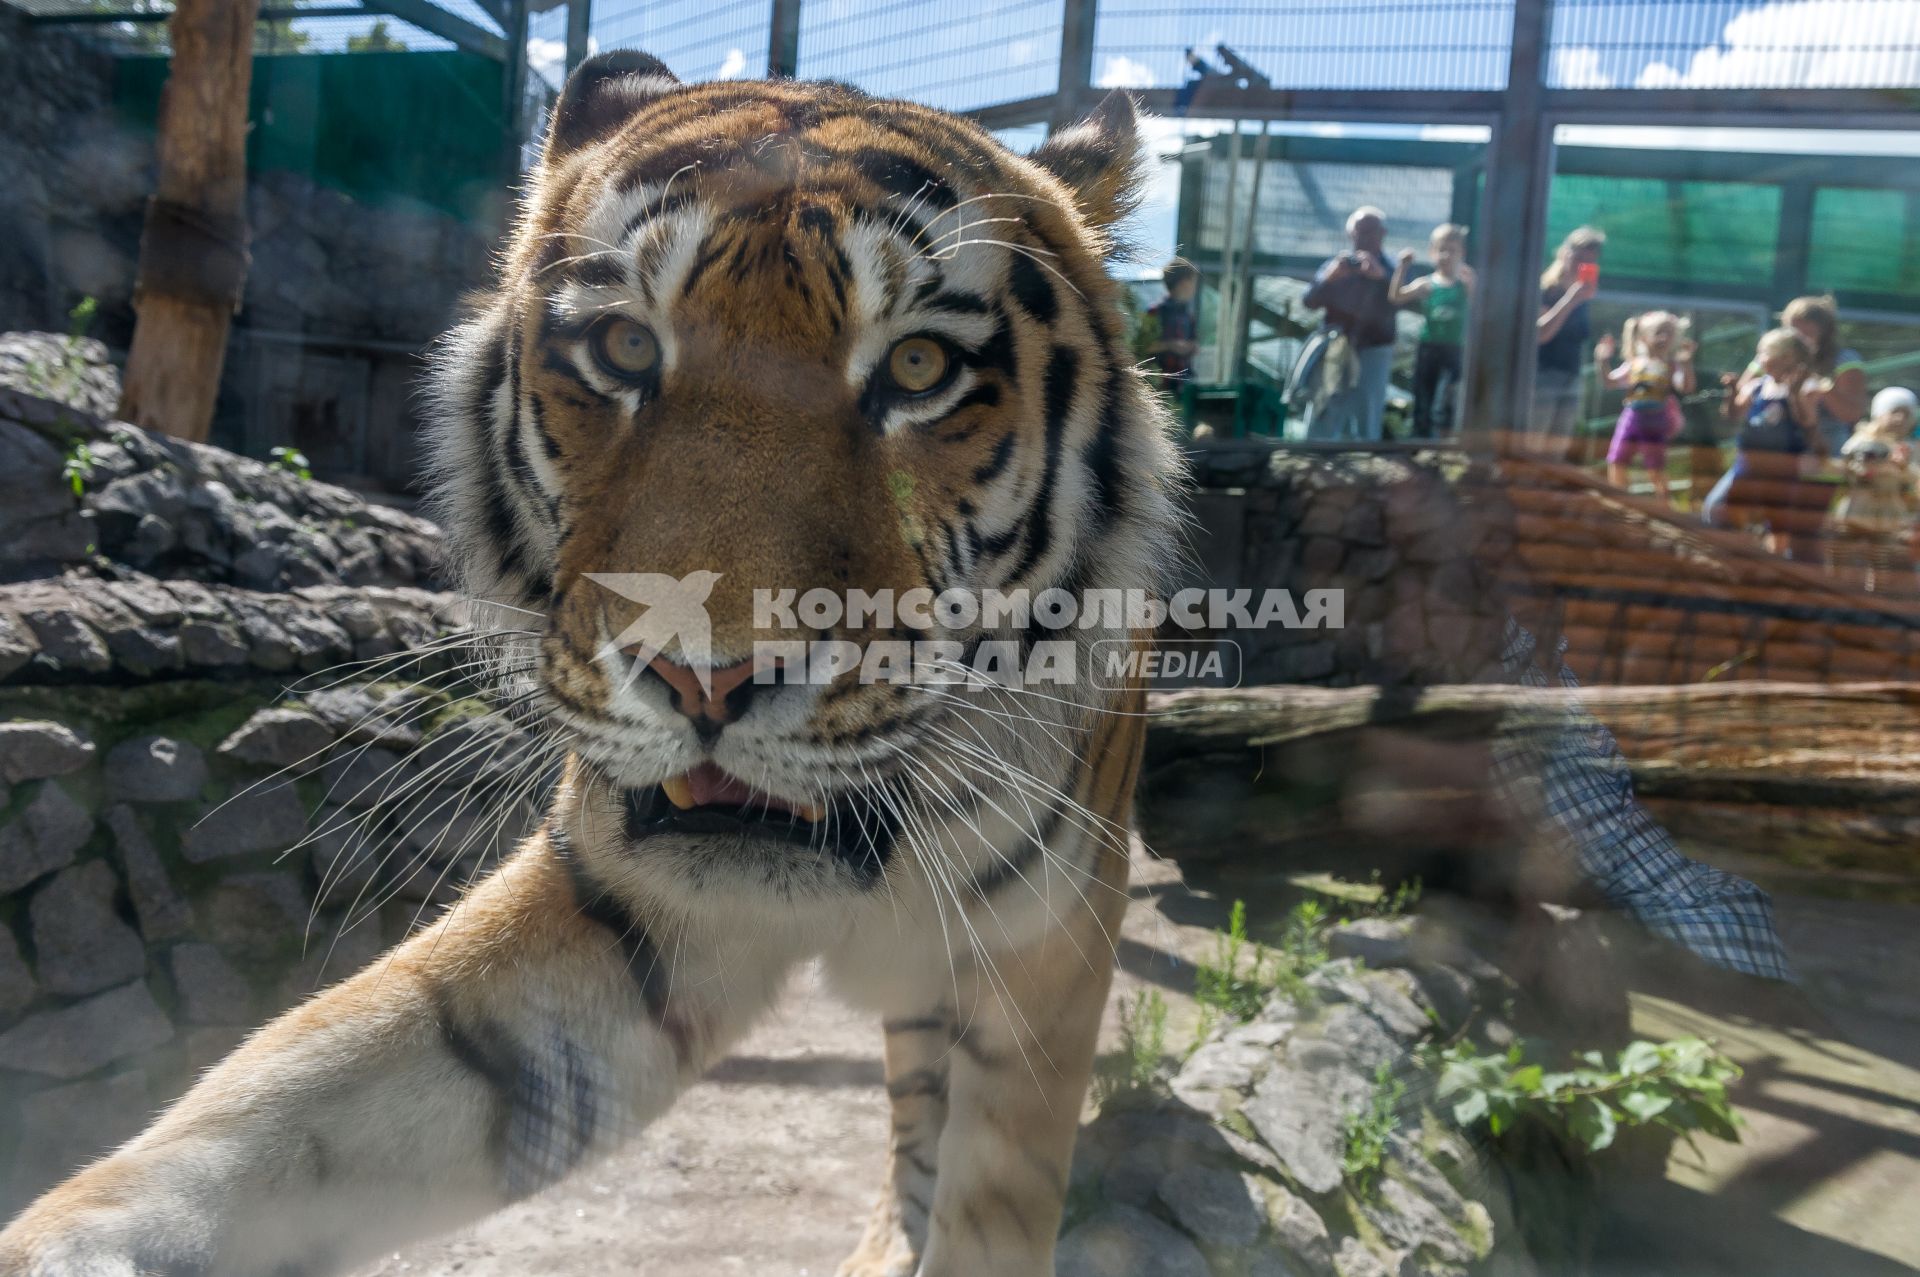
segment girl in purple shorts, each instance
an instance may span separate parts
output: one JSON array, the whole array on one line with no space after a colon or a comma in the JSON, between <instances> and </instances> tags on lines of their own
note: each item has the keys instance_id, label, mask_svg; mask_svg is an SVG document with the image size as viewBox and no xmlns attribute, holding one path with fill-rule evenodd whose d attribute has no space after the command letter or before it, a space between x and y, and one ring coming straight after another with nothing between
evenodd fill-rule
<instances>
[{"instance_id":1,"label":"girl in purple shorts","mask_svg":"<svg viewBox=\"0 0 1920 1277\"><path fill-rule=\"evenodd\" d=\"M1617 487L1628 488L1636 460L1646 468L1658 498L1672 504L1665 474L1667 444L1683 427L1678 396L1694 390L1693 343L1685 337L1686 321L1668 311L1652 311L1627 319L1618 350L1625 353L1625 362L1609 370L1617 351L1611 337L1603 337L1596 347L1596 361L1606 386L1625 390L1625 400L1607 456L1609 481Z\"/></svg>"}]
</instances>

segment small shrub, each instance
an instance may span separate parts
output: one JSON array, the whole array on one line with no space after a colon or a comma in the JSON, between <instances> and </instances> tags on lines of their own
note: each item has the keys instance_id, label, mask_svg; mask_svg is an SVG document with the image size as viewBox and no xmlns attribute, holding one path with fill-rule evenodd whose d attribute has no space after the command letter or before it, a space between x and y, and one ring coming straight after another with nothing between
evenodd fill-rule
<instances>
[{"instance_id":1,"label":"small shrub","mask_svg":"<svg viewBox=\"0 0 1920 1277\"><path fill-rule=\"evenodd\" d=\"M1398 1111L1407 1089L1405 1083L1394 1076L1388 1064L1384 1062L1375 1069L1373 1093L1364 1107L1347 1115L1343 1125L1344 1142L1342 1168L1346 1181L1357 1195L1368 1198L1373 1194L1389 1142L1399 1125Z\"/></svg>"},{"instance_id":2,"label":"small shrub","mask_svg":"<svg viewBox=\"0 0 1920 1277\"><path fill-rule=\"evenodd\" d=\"M1248 940L1244 900L1236 900L1231 909L1227 931L1217 936L1213 961L1196 964L1195 997L1204 1009L1244 1022L1256 1015L1273 987L1272 953L1263 945Z\"/></svg>"},{"instance_id":3,"label":"small shrub","mask_svg":"<svg viewBox=\"0 0 1920 1277\"><path fill-rule=\"evenodd\" d=\"M93 478L95 471L95 460L87 442L78 440L68 448L63 461L62 475L76 498L83 496L88 482Z\"/></svg>"},{"instance_id":4,"label":"small shrub","mask_svg":"<svg viewBox=\"0 0 1920 1277\"><path fill-rule=\"evenodd\" d=\"M1120 1048L1096 1061L1092 1085L1093 1097L1097 1105L1102 1107L1119 1098L1156 1091L1162 1087L1166 1051L1165 1047L1167 1006L1158 990L1144 989L1137 993L1133 1002L1121 1008Z\"/></svg>"},{"instance_id":5,"label":"small shrub","mask_svg":"<svg viewBox=\"0 0 1920 1277\"><path fill-rule=\"evenodd\" d=\"M312 474L309 459L299 450L288 446L276 446L269 450L269 465L274 468L289 473L302 480L312 480Z\"/></svg>"},{"instance_id":6,"label":"small shrub","mask_svg":"<svg viewBox=\"0 0 1920 1277\"><path fill-rule=\"evenodd\" d=\"M1580 1054L1577 1067L1550 1073L1517 1045L1503 1054L1479 1055L1463 1044L1434 1054L1439 1073L1435 1096L1449 1107L1454 1122L1465 1129L1484 1124L1496 1138L1525 1116L1540 1119L1593 1153L1611 1146L1620 1126L1656 1125L1683 1134L1690 1142L1697 1131L1737 1143L1742 1121L1727 1099L1727 1084L1741 1076L1741 1067L1703 1039L1687 1037L1664 1042L1636 1041L1624 1048L1610 1067L1598 1050Z\"/></svg>"}]
</instances>

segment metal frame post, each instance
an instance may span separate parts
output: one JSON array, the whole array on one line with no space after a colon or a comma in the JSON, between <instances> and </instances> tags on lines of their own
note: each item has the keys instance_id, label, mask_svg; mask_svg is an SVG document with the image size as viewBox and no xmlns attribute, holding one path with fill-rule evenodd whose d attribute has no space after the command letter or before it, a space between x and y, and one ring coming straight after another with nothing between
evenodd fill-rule
<instances>
[{"instance_id":1,"label":"metal frame post","mask_svg":"<svg viewBox=\"0 0 1920 1277\"><path fill-rule=\"evenodd\" d=\"M567 0L566 70L569 74L590 55L591 0Z\"/></svg>"},{"instance_id":2,"label":"metal frame post","mask_svg":"<svg viewBox=\"0 0 1920 1277\"><path fill-rule=\"evenodd\" d=\"M800 0L772 0L770 19L768 74L769 79L793 78L798 75L798 54L800 19Z\"/></svg>"},{"instance_id":3,"label":"metal frame post","mask_svg":"<svg viewBox=\"0 0 1920 1277\"><path fill-rule=\"evenodd\" d=\"M1547 204L1553 166L1553 125L1545 111L1550 0L1515 0L1508 81L1488 148L1485 185L1476 239L1482 247L1466 368L1463 442L1474 451L1487 451L1501 432L1528 429L1533 376L1537 360L1538 272L1544 256Z\"/></svg>"},{"instance_id":4,"label":"metal frame post","mask_svg":"<svg viewBox=\"0 0 1920 1277\"><path fill-rule=\"evenodd\" d=\"M1057 88L1048 122L1050 132L1070 126L1081 118L1087 108L1083 105L1092 93L1095 21L1097 17L1097 0L1063 0L1061 39L1059 55Z\"/></svg>"}]
</instances>

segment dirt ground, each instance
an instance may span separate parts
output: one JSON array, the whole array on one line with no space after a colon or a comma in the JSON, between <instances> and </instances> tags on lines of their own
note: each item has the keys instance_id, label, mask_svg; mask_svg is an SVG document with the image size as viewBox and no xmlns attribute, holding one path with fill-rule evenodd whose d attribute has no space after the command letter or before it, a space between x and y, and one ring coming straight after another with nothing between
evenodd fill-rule
<instances>
[{"instance_id":1,"label":"dirt ground","mask_svg":"<svg viewBox=\"0 0 1920 1277\"><path fill-rule=\"evenodd\" d=\"M1647 1034L1699 1033L1716 1039L1748 1067L1749 1084L1737 1101L1750 1122L1743 1145L1704 1144L1705 1158L1678 1151L1665 1178L1615 1194L1608 1274L1869 1277L1920 1270L1920 1103L1920 945L1920 907L1781 899L1782 931L1802 968L1812 1000L1828 1007L1810 1026L1791 1007L1762 1010L1743 994L1688 1002L1645 990L1634 994L1636 1028ZM738 1272L763 1277L825 1277L851 1250L880 1181L886 1125L877 1025L834 1002L810 971L798 978L785 1006L632 1147L553 1189L453 1237L398 1253L364 1271L364 1277L701 1277ZM1146 981L1160 987L1170 1003L1169 1041L1182 1040L1193 1013L1188 962L1207 950L1228 902L1186 888L1173 867L1140 863L1109 1016L1108 1037L1117 1029L1117 1006Z\"/></svg>"}]
</instances>

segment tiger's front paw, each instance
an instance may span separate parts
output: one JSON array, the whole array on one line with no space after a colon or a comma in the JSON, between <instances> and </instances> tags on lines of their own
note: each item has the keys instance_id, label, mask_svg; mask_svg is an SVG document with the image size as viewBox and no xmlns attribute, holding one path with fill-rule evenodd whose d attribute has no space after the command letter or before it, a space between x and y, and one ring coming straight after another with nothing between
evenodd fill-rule
<instances>
[{"instance_id":1,"label":"tiger's front paw","mask_svg":"<svg viewBox=\"0 0 1920 1277\"><path fill-rule=\"evenodd\" d=\"M919 1268L919 1247L909 1234L889 1193L883 1197L870 1218L865 1234L854 1252L837 1270L836 1277L914 1277Z\"/></svg>"},{"instance_id":2,"label":"tiger's front paw","mask_svg":"<svg viewBox=\"0 0 1920 1277\"><path fill-rule=\"evenodd\" d=\"M206 1228L195 1227L177 1211L155 1209L138 1199L114 1201L105 1192L77 1194L69 1184L37 1202L0 1233L0 1277L151 1277L176 1274L211 1274L215 1271ZM93 1198L75 1203L74 1197Z\"/></svg>"}]
</instances>

